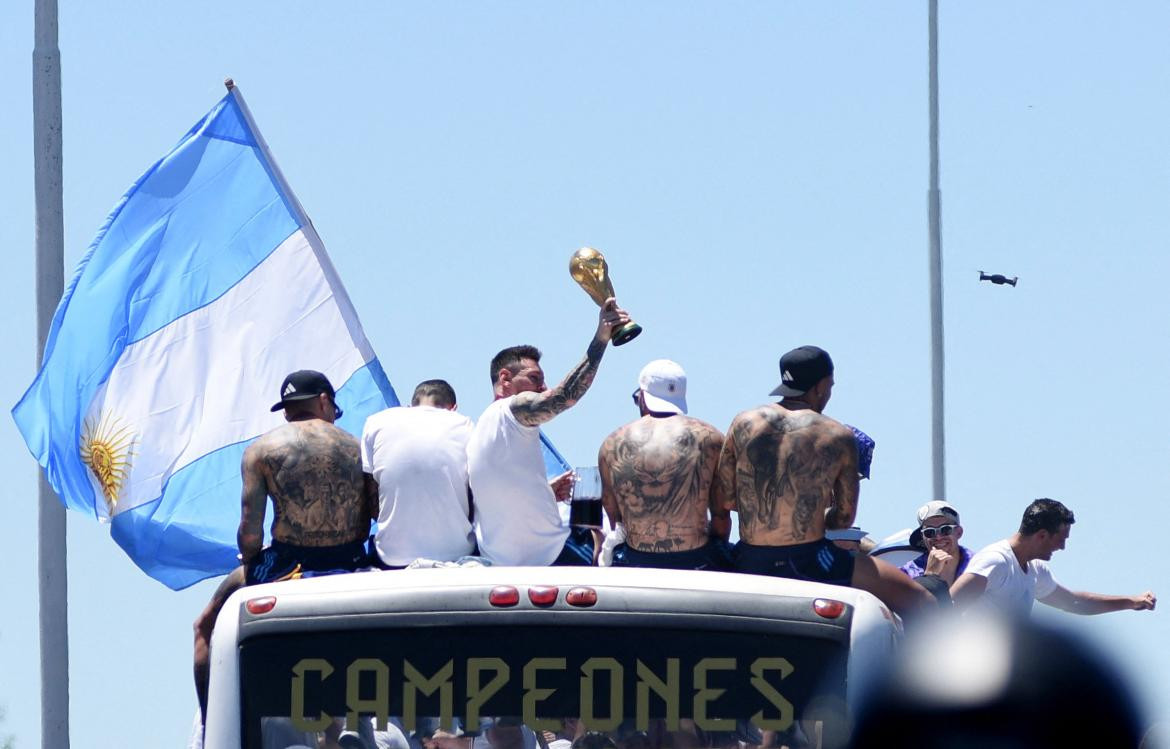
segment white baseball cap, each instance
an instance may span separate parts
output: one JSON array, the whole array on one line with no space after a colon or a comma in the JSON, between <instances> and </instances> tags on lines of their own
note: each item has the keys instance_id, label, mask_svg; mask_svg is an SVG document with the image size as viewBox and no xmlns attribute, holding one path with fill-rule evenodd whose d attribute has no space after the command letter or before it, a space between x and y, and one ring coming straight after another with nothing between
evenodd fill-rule
<instances>
[{"instance_id":1,"label":"white baseball cap","mask_svg":"<svg viewBox=\"0 0 1170 749\"><path fill-rule=\"evenodd\" d=\"M683 414L687 414L686 395L686 374L680 365L673 361L660 358L649 363L639 373L638 384L646 407L650 412Z\"/></svg>"},{"instance_id":2,"label":"white baseball cap","mask_svg":"<svg viewBox=\"0 0 1170 749\"><path fill-rule=\"evenodd\" d=\"M959 523L959 513L950 503L940 500L936 500L927 503L920 507L917 514L917 519L920 526L928 519L934 517L946 517L953 520L955 523Z\"/></svg>"}]
</instances>

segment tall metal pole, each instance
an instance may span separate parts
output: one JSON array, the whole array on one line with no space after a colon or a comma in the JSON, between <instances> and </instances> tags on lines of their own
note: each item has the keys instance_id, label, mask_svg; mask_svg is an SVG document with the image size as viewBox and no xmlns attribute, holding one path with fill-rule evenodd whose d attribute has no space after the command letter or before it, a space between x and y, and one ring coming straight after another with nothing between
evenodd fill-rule
<instances>
[{"instance_id":1,"label":"tall metal pole","mask_svg":"<svg viewBox=\"0 0 1170 749\"><path fill-rule=\"evenodd\" d=\"M941 191L939 185L939 117L938 94L938 0L929 0L929 91L930 185L928 195L930 246L930 291L932 390L932 439L933 499L946 499L945 462L943 302L942 287L941 225Z\"/></svg>"},{"instance_id":2,"label":"tall metal pole","mask_svg":"<svg viewBox=\"0 0 1170 749\"><path fill-rule=\"evenodd\" d=\"M61 77L56 0L35 0L35 40L33 54L33 82L36 281L38 344L37 361L39 367L53 316L64 285L63 239ZM65 508L39 471L39 537L38 541L42 748L67 748L69 744L69 706L66 535Z\"/></svg>"}]
</instances>

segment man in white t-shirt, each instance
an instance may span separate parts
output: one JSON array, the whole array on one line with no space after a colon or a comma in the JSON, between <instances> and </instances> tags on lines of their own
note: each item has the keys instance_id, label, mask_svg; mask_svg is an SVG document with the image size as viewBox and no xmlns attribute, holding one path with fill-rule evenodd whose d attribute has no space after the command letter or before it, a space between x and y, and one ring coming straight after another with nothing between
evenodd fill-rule
<instances>
[{"instance_id":1,"label":"man in white t-shirt","mask_svg":"<svg viewBox=\"0 0 1170 749\"><path fill-rule=\"evenodd\" d=\"M484 412L474 427L467 449L469 479L476 506L475 524L480 553L496 565L592 564L592 538L575 539L563 522L556 504L556 493L547 480L540 442L539 426L574 405L591 385L614 328L629 322L629 315L610 297L601 308L597 330L582 361L555 387L547 389L539 362L541 353L533 346L513 346L498 353L491 362L491 376L495 400ZM561 490L567 494L567 482L561 481Z\"/></svg>"},{"instance_id":2,"label":"man in white t-shirt","mask_svg":"<svg viewBox=\"0 0 1170 749\"><path fill-rule=\"evenodd\" d=\"M400 569L418 558L452 561L472 553L474 546L468 488L466 448L473 426L468 418L456 412L456 395L445 380L426 380L416 387L409 408L397 407L384 410L367 418L361 440L362 466L366 481L373 484L367 495L377 494L379 506L372 513L379 523L374 543L382 566Z\"/></svg>"},{"instance_id":3,"label":"man in white t-shirt","mask_svg":"<svg viewBox=\"0 0 1170 749\"><path fill-rule=\"evenodd\" d=\"M986 547L974 555L950 592L957 609L986 608L1001 614L1025 617L1030 614L1034 600L1076 614L1089 615L1124 610L1153 610L1157 599L1150 590L1133 597L1069 591L1054 580L1047 564L1054 552L1063 549L1075 517L1061 502L1046 498L1033 501L1024 512L1019 531L1011 537Z\"/></svg>"}]
</instances>

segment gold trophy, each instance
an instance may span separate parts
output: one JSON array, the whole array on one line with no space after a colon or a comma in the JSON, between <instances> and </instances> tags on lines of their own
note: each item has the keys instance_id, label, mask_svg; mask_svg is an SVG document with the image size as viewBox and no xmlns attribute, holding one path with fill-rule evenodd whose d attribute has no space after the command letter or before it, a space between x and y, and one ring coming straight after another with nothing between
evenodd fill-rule
<instances>
[{"instance_id":1,"label":"gold trophy","mask_svg":"<svg viewBox=\"0 0 1170 749\"><path fill-rule=\"evenodd\" d=\"M589 247L583 247L575 252L570 259L570 275L580 285L599 307L604 305L606 299L615 296L604 255L596 249ZM611 338L613 345L620 346L636 338L642 331L642 327L632 320L613 330Z\"/></svg>"}]
</instances>

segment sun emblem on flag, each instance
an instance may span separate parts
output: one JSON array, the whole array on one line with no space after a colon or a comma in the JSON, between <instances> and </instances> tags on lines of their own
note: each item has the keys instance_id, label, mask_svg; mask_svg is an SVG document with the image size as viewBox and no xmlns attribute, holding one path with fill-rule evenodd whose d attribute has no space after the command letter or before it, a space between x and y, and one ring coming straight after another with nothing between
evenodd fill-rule
<instances>
[{"instance_id":1,"label":"sun emblem on flag","mask_svg":"<svg viewBox=\"0 0 1170 749\"><path fill-rule=\"evenodd\" d=\"M93 473L101 487L109 512L113 513L119 499L119 494L130 468L134 445L134 435L129 426L121 424L118 420L106 414L99 419L87 419L83 426L80 449L81 458Z\"/></svg>"}]
</instances>

